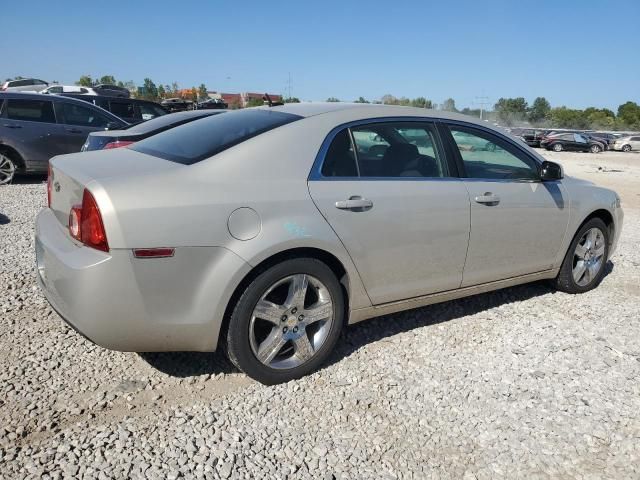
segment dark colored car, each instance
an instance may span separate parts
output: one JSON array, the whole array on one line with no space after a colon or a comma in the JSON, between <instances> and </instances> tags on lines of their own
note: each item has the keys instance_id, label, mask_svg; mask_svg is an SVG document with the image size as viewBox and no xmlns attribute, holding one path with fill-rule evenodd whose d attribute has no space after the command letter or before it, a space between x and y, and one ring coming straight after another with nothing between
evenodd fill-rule
<instances>
[{"instance_id":1,"label":"dark colored car","mask_svg":"<svg viewBox=\"0 0 640 480\"><path fill-rule=\"evenodd\" d=\"M545 137L541 143L541 147L558 152L565 150L566 151L576 151L596 153L602 152L605 148L604 144L580 133L564 133Z\"/></svg>"},{"instance_id":2,"label":"dark colored car","mask_svg":"<svg viewBox=\"0 0 640 480\"><path fill-rule=\"evenodd\" d=\"M79 152L89 133L100 130L125 128L128 124L109 112L92 104L63 96L20 93L0 93L0 184L11 182L15 173L47 173L49 158L58 155Z\"/></svg>"},{"instance_id":3,"label":"dark colored car","mask_svg":"<svg viewBox=\"0 0 640 480\"><path fill-rule=\"evenodd\" d=\"M544 131L539 129L524 128L516 135L523 139L529 146L536 147L540 147L540 143L542 139Z\"/></svg>"},{"instance_id":4,"label":"dark colored car","mask_svg":"<svg viewBox=\"0 0 640 480\"><path fill-rule=\"evenodd\" d=\"M127 88L109 84L100 84L92 87L94 91L100 95L104 96L108 96L126 98L130 98L130 92Z\"/></svg>"},{"instance_id":5,"label":"dark colored car","mask_svg":"<svg viewBox=\"0 0 640 480\"><path fill-rule=\"evenodd\" d=\"M157 103L145 100L129 98L121 98L106 96L87 95L70 93L61 94L61 95L91 103L108 111L130 124L136 124L169 113L164 107Z\"/></svg>"},{"instance_id":6,"label":"dark colored car","mask_svg":"<svg viewBox=\"0 0 640 480\"><path fill-rule=\"evenodd\" d=\"M617 134L602 132L590 132L590 135L596 139L596 140L606 142L608 149L611 149L616 140L621 137L621 134Z\"/></svg>"},{"instance_id":7,"label":"dark colored car","mask_svg":"<svg viewBox=\"0 0 640 480\"><path fill-rule=\"evenodd\" d=\"M180 98L169 98L171 99L166 99L161 102L161 105L169 111L172 112L182 111L189 110L193 109L193 104L194 102Z\"/></svg>"},{"instance_id":8,"label":"dark colored car","mask_svg":"<svg viewBox=\"0 0 640 480\"><path fill-rule=\"evenodd\" d=\"M209 99L202 102L198 103L197 107L199 108L197 109L227 109L229 105L220 99Z\"/></svg>"},{"instance_id":9,"label":"dark colored car","mask_svg":"<svg viewBox=\"0 0 640 480\"><path fill-rule=\"evenodd\" d=\"M158 117L148 121L134 125L122 130L118 130L100 131L89 134L85 143L82 148L82 151L89 151L124 147L151 136L178 126L216 114L224 113L223 109L215 111L205 109L192 111L178 112Z\"/></svg>"}]
</instances>

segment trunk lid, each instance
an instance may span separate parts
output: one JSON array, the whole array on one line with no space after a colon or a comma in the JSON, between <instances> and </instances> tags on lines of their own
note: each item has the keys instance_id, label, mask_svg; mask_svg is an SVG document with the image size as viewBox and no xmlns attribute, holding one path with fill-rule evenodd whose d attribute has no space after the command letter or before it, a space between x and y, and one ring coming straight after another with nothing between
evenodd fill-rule
<instances>
[{"instance_id":1,"label":"trunk lid","mask_svg":"<svg viewBox=\"0 0 640 480\"><path fill-rule=\"evenodd\" d=\"M51 174L51 203L50 207L61 224L68 225L68 219L72 206L81 204L84 188L92 182L120 176L129 178L139 175L146 175L168 169L185 168L185 166L125 148L120 149L78 153L54 157L50 160Z\"/></svg>"}]
</instances>

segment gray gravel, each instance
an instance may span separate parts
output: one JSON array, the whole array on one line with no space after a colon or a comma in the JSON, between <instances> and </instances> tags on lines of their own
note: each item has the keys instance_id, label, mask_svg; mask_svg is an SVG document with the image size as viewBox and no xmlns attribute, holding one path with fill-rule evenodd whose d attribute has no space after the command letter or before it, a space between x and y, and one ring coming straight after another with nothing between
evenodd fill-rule
<instances>
[{"instance_id":1,"label":"gray gravel","mask_svg":"<svg viewBox=\"0 0 640 480\"><path fill-rule=\"evenodd\" d=\"M264 387L237 373L220 354L137 354L113 352L96 347L65 326L39 293L34 281L33 220L46 198L43 184L0 186L0 478L431 478L638 478L640 474L640 272L640 210L626 205L625 232L606 278L598 290L577 297L553 292L544 283L524 286L372 320L350 328L328 366L305 379L274 387Z\"/></svg>"}]
</instances>

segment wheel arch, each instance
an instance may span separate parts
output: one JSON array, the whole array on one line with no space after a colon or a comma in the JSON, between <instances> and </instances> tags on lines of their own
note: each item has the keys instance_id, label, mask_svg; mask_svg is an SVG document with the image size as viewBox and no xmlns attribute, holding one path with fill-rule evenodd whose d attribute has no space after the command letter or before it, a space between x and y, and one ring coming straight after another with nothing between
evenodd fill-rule
<instances>
[{"instance_id":1,"label":"wheel arch","mask_svg":"<svg viewBox=\"0 0 640 480\"><path fill-rule=\"evenodd\" d=\"M342 262L333 254L323 249L312 247L297 247L279 251L263 260L252 268L242 279L235 288L226 305L218 339L218 343L225 340L225 335L233 309L242 294L249 284L259 275L271 267L283 261L298 258L312 258L320 261L329 267L336 276L342 288L344 296L344 311L345 326L348 322L348 315L350 307L350 300L352 297L352 287L349 274Z\"/></svg>"},{"instance_id":2,"label":"wheel arch","mask_svg":"<svg viewBox=\"0 0 640 480\"><path fill-rule=\"evenodd\" d=\"M4 153L11 157L11 159L15 161L19 170L26 170L26 165L24 160L18 151L13 147L9 145L4 143L0 143L0 153Z\"/></svg>"},{"instance_id":3,"label":"wheel arch","mask_svg":"<svg viewBox=\"0 0 640 480\"><path fill-rule=\"evenodd\" d=\"M609 243L613 242L616 227L614 217L611 212L603 208L595 210L585 217L576 230L577 233L583 225L590 220L594 218L600 218L604 222L607 227L609 231Z\"/></svg>"}]
</instances>

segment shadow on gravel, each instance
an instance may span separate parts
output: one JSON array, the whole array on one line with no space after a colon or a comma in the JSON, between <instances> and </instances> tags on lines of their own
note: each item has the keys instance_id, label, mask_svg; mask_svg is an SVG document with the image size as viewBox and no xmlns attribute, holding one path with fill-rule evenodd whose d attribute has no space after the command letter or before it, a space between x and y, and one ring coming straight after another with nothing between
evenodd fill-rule
<instances>
[{"instance_id":1,"label":"shadow on gravel","mask_svg":"<svg viewBox=\"0 0 640 480\"><path fill-rule=\"evenodd\" d=\"M475 314L510 303L523 301L546 294L555 293L554 289L544 281L540 281L473 296L379 317L358 323L347 328L335 351L324 366L328 366L338 362L366 345L400 333L408 332L414 329L446 322L458 318ZM606 265L604 278L613 271L613 263L609 261Z\"/></svg>"},{"instance_id":2,"label":"shadow on gravel","mask_svg":"<svg viewBox=\"0 0 640 480\"><path fill-rule=\"evenodd\" d=\"M10 223L10 218L5 215L1 213L0 214L0 225L4 225Z\"/></svg>"},{"instance_id":3,"label":"shadow on gravel","mask_svg":"<svg viewBox=\"0 0 640 480\"><path fill-rule=\"evenodd\" d=\"M367 320L347 328L335 351L321 369L338 362L347 357L365 345L418 328L438 324L498 307L506 304L528 300L535 297L556 292L545 282L536 282L446 302ZM230 373L239 372L220 351L211 353L205 352L183 352L139 353L138 355L151 366L168 375L180 378L207 374ZM609 261L605 267L605 277L613 271L613 264Z\"/></svg>"},{"instance_id":4,"label":"shadow on gravel","mask_svg":"<svg viewBox=\"0 0 640 480\"><path fill-rule=\"evenodd\" d=\"M168 375L175 377L186 377L203 375L208 374L233 373L238 371L228 360L222 352L162 352L160 353L139 353L138 355L152 367Z\"/></svg>"},{"instance_id":5,"label":"shadow on gravel","mask_svg":"<svg viewBox=\"0 0 640 480\"><path fill-rule=\"evenodd\" d=\"M35 175L16 175L12 181L12 184L35 184L46 183L47 179L47 174L37 174Z\"/></svg>"}]
</instances>

